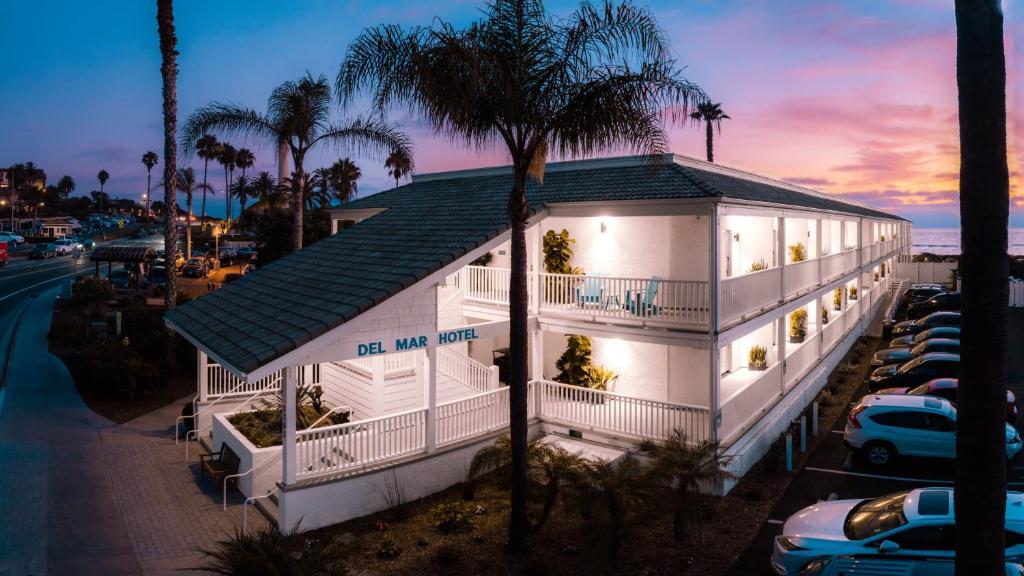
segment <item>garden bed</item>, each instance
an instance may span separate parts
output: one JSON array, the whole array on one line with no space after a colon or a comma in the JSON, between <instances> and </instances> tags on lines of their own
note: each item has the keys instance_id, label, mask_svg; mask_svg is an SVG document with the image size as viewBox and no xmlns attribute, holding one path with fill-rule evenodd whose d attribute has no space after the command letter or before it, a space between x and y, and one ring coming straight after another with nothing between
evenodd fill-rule
<instances>
[{"instance_id":1,"label":"garden bed","mask_svg":"<svg viewBox=\"0 0 1024 576\"><path fill-rule=\"evenodd\" d=\"M264 407L255 410L235 413L227 417L228 422L242 435L257 448L265 448L281 445L283 432L282 413L281 409L276 407ZM328 415L331 410L323 406L318 409L304 405L300 409L305 414L299 418L300 422L305 419L311 424L323 418L322 422L315 424L317 428L347 423L351 412L341 411ZM300 424L299 429L308 427Z\"/></svg>"}]
</instances>

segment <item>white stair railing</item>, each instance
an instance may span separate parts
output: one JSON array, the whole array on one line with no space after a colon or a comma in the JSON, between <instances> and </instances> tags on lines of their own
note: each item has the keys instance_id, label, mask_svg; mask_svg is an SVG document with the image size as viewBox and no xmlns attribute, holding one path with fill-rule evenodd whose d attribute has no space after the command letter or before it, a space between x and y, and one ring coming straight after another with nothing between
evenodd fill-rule
<instances>
[{"instance_id":1,"label":"white stair railing","mask_svg":"<svg viewBox=\"0 0 1024 576\"><path fill-rule=\"evenodd\" d=\"M200 428L195 424L199 421L195 419L200 415L210 410L219 403L229 397L221 397L201 409L190 416L178 418L193 418L193 429L187 432L184 437L185 443L185 461L188 462L190 437L198 441L202 433L212 428L212 423L208 426ZM257 398L276 388L279 389L283 380L283 374L279 371L274 374L275 377L270 380L266 387L252 394L235 407L234 412L241 411ZM176 441L177 439L177 429L176 431Z\"/></svg>"},{"instance_id":2,"label":"white stair railing","mask_svg":"<svg viewBox=\"0 0 1024 576\"><path fill-rule=\"evenodd\" d=\"M197 410L195 409L198 396L193 399L193 413L190 415L182 415L177 417L175 423L175 443L178 444L180 427L182 422L191 419L194 423L197 417L206 412L214 406L230 398L235 398L242 396L251 392L251 385L244 380L236 378L235 379L232 387L217 395L215 399L201 409ZM281 376L281 372L277 372L257 381L260 385L256 390L257 395L264 392L268 389L280 385L279 380ZM244 388L248 391L244 393L239 393ZM220 366L215 365L216 368L223 370Z\"/></svg>"},{"instance_id":3,"label":"white stair railing","mask_svg":"<svg viewBox=\"0 0 1024 576\"><path fill-rule=\"evenodd\" d=\"M479 362L455 349L447 347L442 347L437 350L437 368L440 373L453 379L479 392L494 390L498 387L498 375L496 367L489 367Z\"/></svg>"},{"instance_id":4,"label":"white stair railing","mask_svg":"<svg viewBox=\"0 0 1024 576\"><path fill-rule=\"evenodd\" d=\"M253 496L246 498L243 504L243 525L242 530L243 534L247 532L247 521L249 505L259 499L270 498L278 489L277 485L273 489L269 490L266 494L262 495Z\"/></svg>"},{"instance_id":5,"label":"white stair railing","mask_svg":"<svg viewBox=\"0 0 1024 576\"><path fill-rule=\"evenodd\" d=\"M303 477L314 476L357 468L425 450L426 446L426 409L421 408L366 420L306 430L296 433L296 445L299 464L298 476Z\"/></svg>"}]
</instances>

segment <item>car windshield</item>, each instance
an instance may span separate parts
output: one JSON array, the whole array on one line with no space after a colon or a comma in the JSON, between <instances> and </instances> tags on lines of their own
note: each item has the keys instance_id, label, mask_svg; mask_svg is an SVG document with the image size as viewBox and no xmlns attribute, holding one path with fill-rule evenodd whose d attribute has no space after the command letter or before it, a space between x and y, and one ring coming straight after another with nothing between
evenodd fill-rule
<instances>
[{"instance_id":1,"label":"car windshield","mask_svg":"<svg viewBox=\"0 0 1024 576\"><path fill-rule=\"evenodd\" d=\"M848 539L856 541L863 540L884 532L889 531L906 524L907 520L903 511L905 498L910 491L904 491L873 499L864 501L853 508L847 517L844 526L844 533Z\"/></svg>"},{"instance_id":2,"label":"car windshield","mask_svg":"<svg viewBox=\"0 0 1024 576\"><path fill-rule=\"evenodd\" d=\"M129 275L128 271L124 270L115 270L110 273L110 278L118 279L121 278L127 278Z\"/></svg>"},{"instance_id":3,"label":"car windshield","mask_svg":"<svg viewBox=\"0 0 1024 576\"><path fill-rule=\"evenodd\" d=\"M901 373L906 373L912 370L918 366L924 361L924 357L920 356L910 361L905 363L899 367L898 372Z\"/></svg>"},{"instance_id":4,"label":"car windshield","mask_svg":"<svg viewBox=\"0 0 1024 576\"><path fill-rule=\"evenodd\" d=\"M928 343L929 342L925 341L911 348L911 356L918 356L924 353L928 347Z\"/></svg>"},{"instance_id":5,"label":"car windshield","mask_svg":"<svg viewBox=\"0 0 1024 576\"><path fill-rule=\"evenodd\" d=\"M191 265L195 265L197 266L202 264L201 260L193 258L193 259L188 260L188 264Z\"/></svg>"},{"instance_id":6,"label":"car windshield","mask_svg":"<svg viewBox=\"0 0 1024 576\"><path fill-rule=\"evenodd\" d=\"M924 396L931 395L932 391L928 384L926 383L918 386L908 391L906 395L920 396Z\"/></svg>"}]
</instances>

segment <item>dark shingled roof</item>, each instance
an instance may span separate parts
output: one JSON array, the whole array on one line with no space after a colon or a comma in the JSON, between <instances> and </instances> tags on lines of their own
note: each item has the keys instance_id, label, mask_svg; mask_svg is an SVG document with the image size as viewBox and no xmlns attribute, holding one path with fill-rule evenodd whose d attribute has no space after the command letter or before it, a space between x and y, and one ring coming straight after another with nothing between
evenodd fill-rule
<instances>
[{"instance_id":1,"label":"dark shingled roof","mask_svg":"<svg viewBox=\"0 0 1024 576\"><path fill-rule=\"evenodd\" d=\"M508 171L493 170L477 174L435 175L415 179L412 183L346 204L346 208L385 208L383 212L268 265L212 293L167 313L167 322L240 371L248 373L293 350L379 304L507 230L506 206L513 179ZM552 164L542 185L530 181L528 195L531 211L555 203L702 198L732 198L893 219L898 217L856 204L750 176L722 174L719 168L702 168L699 162L672 163L659 166L632 161L601 166L600 162Z\"/></svg>"},{"instance_id":2,"label":"dark shingled roof","mask_svg":"<svg viewBox=\"0 0 1024 576\"><path fill-rule=\"evenodd\" d=\"M90 260L96 262L145 262L156 258L156 254L154 250L150 248L142 246L118 246L103 246L95 248L90 256Z\"/></svg>"}]
</instances>

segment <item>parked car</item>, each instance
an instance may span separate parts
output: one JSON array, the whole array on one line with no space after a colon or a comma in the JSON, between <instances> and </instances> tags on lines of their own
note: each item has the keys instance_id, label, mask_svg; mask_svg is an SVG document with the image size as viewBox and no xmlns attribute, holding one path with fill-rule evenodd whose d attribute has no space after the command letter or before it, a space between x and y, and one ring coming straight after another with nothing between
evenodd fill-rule
<instances>
[{"instance_id":1,"label":"parked car","mask_svg":"<svg viewBox=\"0 0 1024 576\"><path fill-rule=\"evenodd\" d=\"M40 259L53 258L57 256L57 251L54 245L49 243L44 244L36 244L31 250L27 256L31 259Z\"/></svg>"},{"instance_id":2,"label":"parked car","mask_svg":"<svg viewBox=\"0 0 1024 576\"><path fill-rule=\"evenodd\" d=\"M908 306L914 303L922 302L947 291L945 287L940 284L912 284L906 291L903 296L903 302L904 306Z\"/></svg>"},{"instance_id":3,"label":"parked car","mask_svg":"<svg viewBox=\"0 0 1024 576\"><path fill-rule=\"evenodd\" d=\"M799 572L800 576L955 576L955 559L947 558L925 558L898 554L874 555L846 555L820 558L809 563ZM1006 562L1004 576L1024 576L1024 565L1018 563Z\"/></svg>"},{"instance_id":4,"label":"parked car","mask_svg":"<svg viewBox=\"0 0 1024 576\"><path fill-rule=\"evenodd\" d=\"M953 459L956 453L956 407L946 399L932 396L871 394L862 398L851 410L844 431L844 442L849 448L865 458L868 463L874 466L884 466L890 464L899 456L910 456ZM1005 453L1008 460L1014 457L1022 450L1021 439L1013 425L1005 423Z\"/></svg>"},{"instance_id":5,"label":"parked car","mask_svg":"<svg viewBox=\"0 0 1024 576\"><path fill-rule=\"evenodd\" d=\"M914 320L909 320L896 324L892 333L893 337L897 337L916 334L927 329L942 326L960 326L960 312L935 312L922 318Z\"/></svg>"},{"instance_id":6,"label":"parked car","mask_svg":"<svg viewBox=\"0 0 1024 576\"><path fill-rule=\"evenodd\" d=\"M959 312L961 308L961 296L959 292L949 292L935 295L927 300L910 304L907 309L907 319L918 319L934 312L943 311L952 311Z\"/></svg>"},{"instance_id":7,"label":"parked car","mask_svg":"<svg viewBox=\"0 0 1024 576\"><path fill-rule=\"evenodd\" d=\"M165 266L157 266L155 265L150 268L150 282L153 287L162 287L166 286L167 280L167 270Z\"/></svg>"},{"instance_id":8,"label":"parked car","mask_svg":"<svg viewBox=\"0 0 1024 576\"><path fill-rule=\"evenodd\" d=\"M912 346L883 349L876 352L873 356L871 362L871 366L880 366L892 364L901 364L929 352L943 352L959 354L960 350L960 341L956 339L934 338L925 340Z\"/></svg>"},{"instance_id":9,"label":"parked car","mask_svg":"<svg viewBox=\"0 0 1024 576\"><path fill-rule=\"evenodd\" d=\"M135 281L137 275L126 269L113 269L108 275L108 280L113 288L118 289L144 288L145 283L141 281L137 287Z\"/></svg>"},{"instance_id":10,"label":"parked car","mask_svg":"<svg viewBox=\"0 0 1024 576\"><path fill-rule=\"evenodd\" d=\"M182 270L182 274L187 277L195 277L204 278L208 275L209 267L205 258L190 258L185 264Z\"/></svg>"},{"instance_id":11,"label":"parked car","mask_svg":"<svg viewBox=\"0 0 1024 576\"><path fill-rule=\"evenodd\" d=\"M25 242L25 237L9 232L0 232L0 241L8 244L9 245L16 246Z\"/></svg>"},{"instance_id":12,"label":"parked car","mask_svg":"<svg viewBox=\"0 0 1024 576\"><path fill-rule=\"evenodd\" d=\"M54 241L53 245L59 254L70 254L76 250L82 250L82 245L75 240L68 238Z\"/></svg>"},{"instance_id":13,"label":"parked car","mask_svg":"<svg viewBox=\"0 0 1024 576\"><path fill-rule=\"evenodd\" d=\"M941 397L949 401L955 406L957 401L958 378L937 378L913 388L902 387L898 388L887 388L878 390L876 394L931 396ZM1015 394L1007 389L1007 419L1008 423L1014 423L1018 415L1018 409L1015 402Z\"/></svg>"},{"instance_id":14,"label":"parked car","mask_svg":"<svg viewBox=\"0 0 1024 576\"><path fill-rule=\"evenodd\" d=\"M0 266L7 266L9 259L9 255L7 245L7 243L3 241L0 241Z\"/></svg>"},{"instance_id":15,"label":"parked car","mask_svg":"<svg viewBox=\"0 0 1024 576\"><path fill-rule=\"evenodd\" d=\"M95 247L95 241L91 239L87 238L82 240L82 244L83 250L92 251Z\"/></svg>"},{"instance_id":16,"label":"parked car","mask_svg":"<svg viewBox=\"0 0 1024 576\"><path fill-rule=\"evenodd\" d=\"M876 368L870 375L867 383L870 391L876 391L883 388L900 387L914 387L936 378L959 377L960 358L958 354L931 352L922 355L902 364L892 364Z\"/></svg>"},{"instance_id":17,"label":"parked car","mask_svg":"<svg viewBox=\"0 0 1024 576\"><path fill-rule=\"evenodd\" d=\"M913 335L907 335L892 339L889 343L888 348L894 348L909 347L934 338L955 339L960 340L960 330L959 326L938 326L940 327L931 328Z\"/></svg>"},{"instance_id":18,"label":"parked car","mask_svg":"<svg viewBox=\"0 0 1024 576\"><path fill-rule=\"evenodd\" d=\"M875 498L823 501L803 509L788 518L783 525L782 534L775 538L771 562L774 572L786 576L796 575L816 561L840 555L856 555L860 557L877 557L897 555L907 557L937 559L954 558L955 526L952 488L921 488L899 492ZM1008 490L1006 504L1006 557L1018 557L1024 550L1024 494Z\"/></svg>"}]
</instances>

